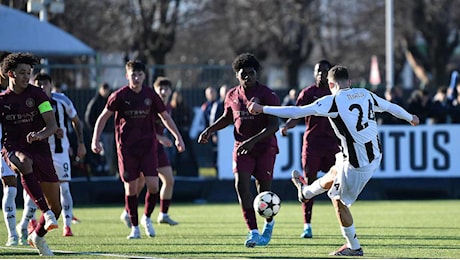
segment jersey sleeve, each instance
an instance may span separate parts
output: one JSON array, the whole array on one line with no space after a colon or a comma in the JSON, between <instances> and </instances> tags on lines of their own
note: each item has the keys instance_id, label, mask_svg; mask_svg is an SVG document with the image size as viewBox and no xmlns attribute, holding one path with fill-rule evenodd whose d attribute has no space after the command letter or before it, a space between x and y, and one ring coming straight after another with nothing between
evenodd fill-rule
<instances>
[{"instance_id":1,"label":"jersey sleeve","mask_svg":"<svg viewBox=\"0 0 460 260\"><path fill-rule=\"evenodd\" d=\"M328 117L326 116L335 117L337 114L337 112L331 110L332 105L333 101L333 96L326 96L320 99L319 99L314 103L300 107L296 106L263 106L263 113L274 115L279 117L288 118L292 118L296 119L301 118L308 116L314 115L319 116L323 116Z\"/></svg>"}]
</instances>

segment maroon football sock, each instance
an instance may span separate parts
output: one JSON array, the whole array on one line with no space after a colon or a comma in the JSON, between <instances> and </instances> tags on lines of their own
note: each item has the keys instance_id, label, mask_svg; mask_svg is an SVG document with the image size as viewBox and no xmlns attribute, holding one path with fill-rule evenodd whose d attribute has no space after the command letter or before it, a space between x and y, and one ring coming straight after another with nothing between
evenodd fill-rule
<instances>
[{"instance_id":1,"label":"maroon football sock","mask_svg":"<svg viewBox=\"0 0 460 260\"><path fill-rule=\"evenodd\" d=\"M169 207L171 203L171 199L162 199L164 200L160 200L160 209L161 213L167 214L169 209Z\"/></svg>"},{"instance_id":2,"label":"maroon football sock","mask_svg":"<svg viewBox=\"0 0 460 260\"><path fill-rule=\"evenodd\" d=\"M312 211L314 199L310 199L307 203L302 203L302 207L304 215L304 223L311 223L312 215Z\"/></svg>"},{"instance_id":3,"label":"maroon football sock","mask_svg":"<svg viewBox=\"0 0 460 260\"><path fill-rule=\"evenodd\" d=\"M131 224L134 226L138 226L138 211L137 213L138 205L138 199L136 195L130 195L132 196L125 195L125 202L128 214L130 216Z\"/></svg>"},{"instance_id":4,"label":"maroon football sock","mask_svg":"<svg viewBox=\"0 0 460 260\"><path fill-rule=\"evenodd\" d=\"M49 210L49 208L43 194L42 190L38 181L33 173L29 173L31 174L24 174L26 175L21 174L21 182L24 188L27 192L31 198L42 212L45 212Z\"/></svg>"},{"instance_id":5,"label":"maroon football sock","mask_svg":"<svg viewBox=\"0 0 460 260\"><path fill-rule=\"evenodd\" d=\"M247 227L251 230L258 229L255 213L254 209L253 208L249 208L247 209L242 209L243 213L243 216L245 220Z\"/></svg>"},{"instance_id":6,"label":"maroon football sock","mask_svg":"<svg viewBox=\"0 0 460 260\"><path fill-rule=\"evenodd\" d=\"M158 192L154 194L151 193L147 191L145 197L145 203L144 214L147 215L145 216L150 218L153 211L159 198L159 194Z\"/></svg>"},{"instance_id":7,"label":"maroon football sock","mask_svg":"<svg viewBox=\"0 0 460 260\"><path fill-rule=\"evenodd\" d=\"M44 227L45 223L45 219L43 214L42 214L39 219L38 223L35 229L36 232L39 237L44 237L47 233L47 232Z\"/></svg>"}]
</instances>

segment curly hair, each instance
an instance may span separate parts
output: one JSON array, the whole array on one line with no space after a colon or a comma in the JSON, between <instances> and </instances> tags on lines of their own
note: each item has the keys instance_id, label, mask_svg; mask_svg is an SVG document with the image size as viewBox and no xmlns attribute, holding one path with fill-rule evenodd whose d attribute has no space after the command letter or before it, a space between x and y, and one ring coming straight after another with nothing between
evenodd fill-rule
<instances>
[{"instance_id":1,"label":"curly hair","mask_svg":"<svg viewBox=\"0 0 460 260\"><path fill-rule=\"evenodd\" d=\"M36 57L29 53L13 53L6 56L3 61L2 68L2 73L6 75L9 71L15 70L19 64L27 64L31 66L38 64L38 60Z\"/></svg>"},{"instance_id":2,"label":"curly hair","mask_svg":"<svg viewBox=\"0 0 460 260\"><path fill-rule=\"evenodd\" d=\"M233 62L232 65L234 71L237 72L241 69L244 68L252 67L253 68L257 71L260 69L260 64L254 55L250 53L244 53L239 55L238 55Z\"/></svg>"}]
</instances>

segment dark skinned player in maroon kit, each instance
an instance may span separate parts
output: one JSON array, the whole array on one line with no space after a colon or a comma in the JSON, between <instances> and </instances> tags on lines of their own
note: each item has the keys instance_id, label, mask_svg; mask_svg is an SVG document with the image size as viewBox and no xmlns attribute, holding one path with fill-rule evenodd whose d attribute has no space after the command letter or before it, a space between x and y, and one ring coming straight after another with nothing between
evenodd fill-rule
<instances>
[{"instance_id":1,"label":"dark skinned player in maroon kit","mask_svg":"<svg viewBox=\"0 0 460 260\"><path fill-rule=\"evenodd\" d=\"M279 97L269 88L258 81L257 76L260 66L255 56L249 53L245 53L238 56L233 63L233 69L240 84L228 91L224 103L224 113L220 118L202 132L198 139L198 143L207 143L214 132L224 128L233 123L235 142L233 152L233 171L235 178L235 187L242 210L243 216L249 231L245 244L246 247L264 246L268 244L271 238L274 222L273 218L266 219L262 234L259 233L253 203L253 196L250 191L251 177L254 176L258 193L271 190L274 164L278 148L275 134L278 129L278 118L270 116L253 116L247 111L246 104L251 100L263 104L280 105Z\"/></svg>"},{"instance_id":2,"label":"dark skinned player in maroon kit","mask_svg":"<svg viewBox=\"0 0 460 260\"><path fill-rule=\"evenodd\" d=\"M304 118L306 128L303 136L302 157L302 166L304 175L309 185L317 179L317 175L319 171L326 173L335 164L335 155L340 151L338 141L328 119L324 117L314 116L309 116ZM322 60L315 64L314 71L315 84L309 86L303 89L299 94L296 105L301 106L313 103L318 99L326 95L331 95L329 88L327 78L328 72L332 65L326 60ZM302 207L304 219L304 228L300 238L313 238L311 225L312 211L314 200L312 199L305 203L302 203ZM280 131L282 136L286 136L288 130L296 125L301 119L288 119L285 125L281 127Z\"/></svg>"}]
</instances>

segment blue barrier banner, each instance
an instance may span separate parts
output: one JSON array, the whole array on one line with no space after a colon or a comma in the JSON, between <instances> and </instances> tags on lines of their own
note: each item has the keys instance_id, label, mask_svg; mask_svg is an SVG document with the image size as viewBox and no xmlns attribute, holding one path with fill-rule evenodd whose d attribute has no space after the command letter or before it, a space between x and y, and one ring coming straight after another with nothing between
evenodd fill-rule
<instances>
[{"instance_id":1,"label":"blue barrier banner","mask_svg":"<svg viewBox=\"0 0 460 260\"><path fill-rule=\"evenodd\" d=\"M460 125L450 124L441 125L422 125L415 127L408 125L379 125L380 140L384 151L380 169L372 178L398 178L443 177L460 177ZM296 169L301 171L301 159L302 137L306 127L302 125L289 130L289 135L284 137L277 133L278 143L280 152L277 156L274 171L274 179L289 179L292 170ZM232 166L232 151L234 142L233 135L233 127L228 127L218 132L218 157L219 179L233 179Z\"/></svg>"}]
</instances>

